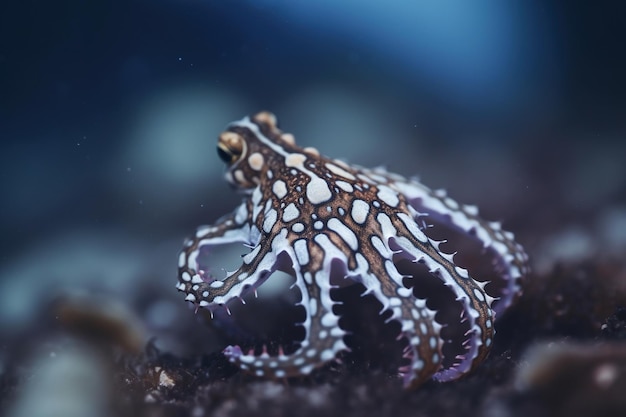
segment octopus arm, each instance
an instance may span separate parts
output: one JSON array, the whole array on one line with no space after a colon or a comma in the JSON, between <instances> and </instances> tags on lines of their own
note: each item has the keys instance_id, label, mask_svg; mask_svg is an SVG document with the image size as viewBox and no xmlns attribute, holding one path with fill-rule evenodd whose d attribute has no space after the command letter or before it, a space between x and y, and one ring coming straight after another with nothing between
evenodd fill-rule
<instances>
[{"instance_id":1,"label":"octopus arm","mask_svg":"<svg viewBox=\"0 0 626 417\"><path fill-rule=\"evenodd\" d=\"M213 292L214 287L220 287L224 285L209 273L207 266L202 265L201 256L202 251L210 251L211 247L219 245L240 242L250 246L259 246L258 232L255 227L250 225L248 218L250 203L245 201L238 209L228 215L221 218L213 225L199 227L194 235L186 240L183 249L179 254L177 290L187 293L186 300L202 307L206 307L206 298L202 303L204 291Z\"/></svg>"},{"instance_id":2,"label":"octopus arm","mask_svg":"<svg viewBox=\"0 0 626 417\"><path fill-rule=\"evenodd\" d=\"M461 305L462 309L461 318L468 321L470 329L466 335L467 339L463 342L467 349L464 355L459 357L460 361L448 368L443 369L433 377L438 380L443 381L454 380L474 370L482 363L489 353L495 333L493 323L495 319L495 313L491 307L494 299L487 294L484 289L484 284L475 280L463 269L456 266L436 250L437 245L434 241L431 247L423 249L423 255L416 261L424 262L437 277L441 279L444 284L453 291Z\"/></svg>"},{"instance_id":3,"label":"octopus arm","mask_svg":"<svg viewBox=\"0 0 626 417\"><path fill-rule=\"evenodd\" d=\"M258 376L266 376L278 378L306 375L316 368L335 358L340 351L347 349L343 339L346 332L340 328L338 323L339 317L333 312L332 308L335 303L332 299L330 293L331 287L330 280L333 258L333 254L328 254L324 258L324 262L316 267L304 267L301 263L301 257L297 257L293 249L286 247L285 251L292 261L295 278L294 286L298 287L302 297L299 304L305 309L305 319L302 325L305 331L305 336L298 349L294 353L286 354L281 350L277 356L271 356L265 352L259 355L252 353L244 353L239 346L230 346L225 349L224 353L232 363L237 364L240 368L253 373Z\"/></svg>"},{"instance_id":4,"label":"octopus arm","mask_svg":"<svg viewBox=\"0 0 626 417\"><path fill-rule=\"evenodd\" d=\"M286 244L286 229L275 236L262 238L252 251L243 257L243 263L235 272L231 273L224 279L200 283L196 291L200 298L193 301L198 305L212 311L219 307L224 307L234 299L242 299L247 293L261 285L275 271L279 269L280 263L277 255L282 252Z\"/></svg>"},{"instance_id":5,"label":"octopus arm","mask_svg":"<svg viewBox=\"0 0 626 417\"><path fill-rule=\"evenodd\" d=\"M414 297L411 289L405 287L402 282L405 277L398 272L392 260L394 252L376 236L372 236L366 250L370 253L377 254L372 257L373 261L368 263L363 255L356 254L357 268L354 272L356 281L362 282L367 289L366 293L371 294L379 300L383 306L381 313L387 310L391 310L391 315L388 320L397 320L401 326L401 335L408 341L404 353L404 358L410 362L400 367L399 372L402 377L405 388L416 388L425 382L441 368L443 341L440 336L441 325L435 321L436 312L428 308L425 301Z\"/></svg>"},{"instance_id":6,"label":"octopus arm","mask_svg":"<svg viewBox=\"0 0 626 417\"><path fill-rule=\"evenodd\" d=\"M494 333L493 323L495 315L490 306L494 299L484 292L484 284L472 279L466 270L455 265L452 259L452 255L446 255L439 248L439 243L428 238L418 227L409 216L400 214L392 218L381 213L377 219L388 245L396 250L397 254L414 262L419 262L425 264L433 275L439 278L455 295L457 300L462 305L462 319L468 320L470 328L465 343L467 350L465 354L460 357L460 361L448 368L440 370L434 377L440 381L444 381L456 379L476 368L486 357L490 349Z\"/></svg>"},{"instance_id":7,"label":"octopus arm","mask_svg":"<svg viewBox=\"0 0 626 417\"><path fill-rule=\"evenodd\" d=\"M444 190L432 190L420 183L413 181L398 181L389 185L405 196L412 214L415 218L425 215L437 218L447 224L448 227L455 228L464 234L479 240L484 248L490 250L495 254L494 265L499 277L506 282L497 294L491 294L500 301L493 306L496 313L500 313L507 309L521 292L521 278L528 273L528 258L522 247L515 242L513 234L502 229L499 222L489 222L479 218L477 207L469 205L461 205L446 195Z\"/></svg>"}]
</instances>

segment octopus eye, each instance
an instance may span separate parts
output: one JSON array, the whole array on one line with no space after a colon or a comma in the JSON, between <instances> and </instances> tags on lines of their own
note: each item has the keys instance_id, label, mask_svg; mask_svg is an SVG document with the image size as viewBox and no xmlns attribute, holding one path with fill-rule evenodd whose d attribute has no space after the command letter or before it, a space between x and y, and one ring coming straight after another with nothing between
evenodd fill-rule
<instances>
[{"instance_id":1,"label":"octopus eye","mask_svg":"<svg viewBox=\"0 0 626 417\"><path fill-rule=\"evenodd\" d=\"M245 142L242 136L233 132L225 132L220 135L217 146L218 157L228 164L233 164L239 160L245 151Z\"/></svg>"},{"instance_id":2,"label":"octopus eye","mask_svg":"<svg viewBox=\"0 0 626 417\"><path fill-rule=\"evenodd\" d=\"M228 151L223 149L219 146L217 146L217 152L220 159L226 163L231 163L232 161L232 156Z\"/></svg>"}]
</instances>

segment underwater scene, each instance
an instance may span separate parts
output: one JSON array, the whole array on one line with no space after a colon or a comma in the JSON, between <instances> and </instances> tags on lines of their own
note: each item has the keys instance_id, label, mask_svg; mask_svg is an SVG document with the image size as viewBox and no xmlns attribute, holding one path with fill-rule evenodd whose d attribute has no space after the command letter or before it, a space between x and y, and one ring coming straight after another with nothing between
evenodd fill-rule
<instances>
[{"instance_id":1,"label":"underwater scene","mask_svg":"<svg viewBox=\"0 0 626 417\"><path fill-rule=\"evenodd\" d=\"M537 1L205 0L5 1L0 6L0 248L0 415L11 417L195 416L621 416L626 415L626 123L626 6L619 3Z\"/></svg>"}]
</instances>

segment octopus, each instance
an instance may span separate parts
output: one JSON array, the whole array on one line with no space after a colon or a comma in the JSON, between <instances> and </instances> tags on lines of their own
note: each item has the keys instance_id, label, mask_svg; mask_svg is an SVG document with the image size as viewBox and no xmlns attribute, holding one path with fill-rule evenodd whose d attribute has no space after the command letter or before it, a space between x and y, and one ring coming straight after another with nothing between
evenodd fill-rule
<instances>
[{"instance_id":1,"label":"octopus","mask_svg":"<svg viewBox=\"0 0 626 417\"><path fill-rule=\"evenodd\" d=\"M293 353L243 352L239 346L229 346L222 352L241 369L261 377L282 378L307 375L320 366L337 359L340 352L350 350L343 338L348 333L339 324L340 317L332 308L338 303L330 294L337 282L362 284L367 294L376 298L390 321L399 322L399 338L406 342L398 372L406 388L415 388L432 378L439 381L455 380L473 371L487 356L493 343L495 318L511 305L521 292L521 280L528 270L526 254L510 232L502 230L500 223L481 220L475 206L461 205L440 190L433 191L414 179L408 179L380 168L368 169L323 156L314 148L297 146L293 135L279 129L276 117L268 112L261 112L230 124L218 138L217 153L227 165L225 179L245 196L243 201L235 210L212 225L200 227L185 243L179 256L177 289L185 294L185 300L213 312L255 290L277 271L289 271L300 294L299 304L305 311L304 336ZM446 325L426 296L420 297L406 284L407 272L401 265L421 265L449 296L445 302L455 304L458 313L453 319L464 325L456 355L446 358L444 345L451 342L441 335ZM429 226L437 222L479 244L501 284L489 286L489 281L475 279L456 260L457 254L441 249L446 240L436 240L427 233ZM249 248L239 268L222 279L214 278L200 255L215 246L238 242Z\"/></svg>"}]
</instances>

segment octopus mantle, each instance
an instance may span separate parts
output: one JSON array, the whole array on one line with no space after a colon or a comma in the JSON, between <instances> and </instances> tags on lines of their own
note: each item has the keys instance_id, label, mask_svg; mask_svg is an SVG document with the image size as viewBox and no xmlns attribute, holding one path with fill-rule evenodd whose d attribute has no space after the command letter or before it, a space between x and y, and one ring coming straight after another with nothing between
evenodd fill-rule
<instances>
[{"instance_id":1,"label":"octopus mantle","mask_svg":"<svg viewBox=\"0 0 626 417\"><path fill-rule=\"evenodd\" d=\"M527 271L527 257L510 233L502 230L499 224L479 219L476 207L459 204L440 191L433 191L416 181L378 169L366 169L320 155L316 148L298 148L292 135L279 130L273 114L262 112L233 123L219 137L218 154L227 164L226 180L245 194L243 204L211 226L200 227L192 238L187 240L179 258L178 289L186 294L186 301L213 311L257 288L288 260L290 272L301 295L300 305L305 309L304 338L295 352L288 354L244 354L238 346L228 346L223 353L242 369L260 376L281 378L308 374L317 367L335 359L341 351L348 349L344 341L346 331L339 326L331 291L339 280L358 282L382 304L382 311L400 324L400 338L405 339L404 363L399 370L406 387L413 388L433 377L441 381L453 380L475 369L487 356L493 341L495 317L509 306L520 291L520 280ZM446 303L455 304L460 314L455 317L465 330L457 339L456 355L446 360L443 356L445 341L442 337L442 322L435 317L442 303L435 310L426 295L420 299L415 292L422 285L419 277L411 273L411 265L423 267L439 285L438 292L448 294ZM454 235L478 245L492 272L488 279L497 283L474 279L455 259L461 255L442 250L443 240L434 239L428 228L438 224ZM213 246L239 242L250 248L239 268L222 280L216 279L202 263L200 253ZM406 278L415 278L414 289L406 285Z\"/></svg>"}]
</instances>

